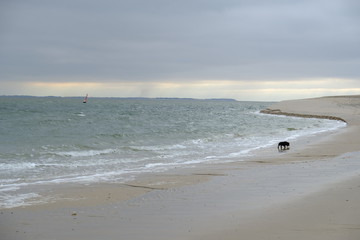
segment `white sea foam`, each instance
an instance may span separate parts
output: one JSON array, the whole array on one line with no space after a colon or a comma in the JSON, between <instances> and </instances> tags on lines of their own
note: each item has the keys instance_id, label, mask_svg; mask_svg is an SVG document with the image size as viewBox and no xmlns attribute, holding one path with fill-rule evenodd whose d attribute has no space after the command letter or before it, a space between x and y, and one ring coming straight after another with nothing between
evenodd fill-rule
<instances>
[{"instance_id":1,"label":"white sea foam","mask_svg":"<svg viewBox=\"0 0 360 240\"><path fill-rule=\"evenodd\" d=\"M36 164L31 162L24 162L20 163L0 163L0 172L3 171L22 171L27 169L31 169L36 167Z\"/></svg>"},{"instance_id":2,"label":"white sea foam","mask_svg":"<svg viewBox=\"0 0 360 240\"><path fill-rule=\"evenodd\" d=\"M41 201L40 199L40 195L35 193L27 193L25 194L17 194L13 196L5 195L0 195L0 207L3 208L12 208L16 207L25 206L31 205L43 202L48 202L48 199L41 198Z\"/></svg>"},{"instance_id":3,"label":"white sea foam","mask_svg":"<svg viewBox=\"0 0 360 240\"><path fill-rule=\"evenodd\" d=\"M54 154L66 157L89 157L94 156L107 154L116 152L116 150L112 149L105 149L103 150L87 150L73 151L55 152L51 152Z\"/></svg>"}]
</instances>

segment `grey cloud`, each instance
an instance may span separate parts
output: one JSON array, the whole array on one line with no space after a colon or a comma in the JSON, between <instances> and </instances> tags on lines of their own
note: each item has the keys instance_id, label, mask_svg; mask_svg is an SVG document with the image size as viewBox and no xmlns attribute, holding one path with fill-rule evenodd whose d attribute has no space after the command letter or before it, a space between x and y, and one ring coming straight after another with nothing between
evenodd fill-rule
<instances>
[{"instance_id":1,"label":"grey cloud","mask_svg":"<svg viewBox=\"0 0 360 240\"><path fill-rule=\"evenodd\" d=\"M8 2L4 5L8 12L5 16L5 23L0 25L0 80L22 76L49 77L55 76L64 78L71 77L107 78L131 81L139 80L198 79L237 79L241 80L282 79L306 77L324 77L331 76L360 77L358 70L360 51L357 46L360 39L359 12L353 9L359 9L359 4L355 1L330 0L304 1L233 1L227 0L175 1L161 0L152 1L130 0L126 1L28 1Z\"/></svg>"}]
</instances>

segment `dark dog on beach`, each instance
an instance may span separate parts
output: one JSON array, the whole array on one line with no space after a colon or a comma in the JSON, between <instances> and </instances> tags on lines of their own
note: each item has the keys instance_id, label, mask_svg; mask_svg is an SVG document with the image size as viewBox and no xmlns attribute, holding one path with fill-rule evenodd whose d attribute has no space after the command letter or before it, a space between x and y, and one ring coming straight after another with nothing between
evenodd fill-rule
<instances>
[{"instance_id":1,"label":"dark dog on beach","mask_svg":"<svg viewBox=\"0 0 360 240\"><path fill-rule=\"evenodd\" d=\"M286 150L290 148L290 143L286 141L282 141L284 142L279 142L278 145L278 149L281 150Z\"/></svg>"}]
</instances>

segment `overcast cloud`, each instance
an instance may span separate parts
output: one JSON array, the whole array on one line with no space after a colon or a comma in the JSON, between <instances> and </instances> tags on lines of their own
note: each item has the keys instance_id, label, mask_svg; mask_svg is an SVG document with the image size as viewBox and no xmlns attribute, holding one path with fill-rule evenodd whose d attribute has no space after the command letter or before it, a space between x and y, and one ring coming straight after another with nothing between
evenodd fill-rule
<instances>
[{"instance_id":1,"label":"overcast cloud","mask_svg":"<svg viewBox=\"0 0 360 240\"><path fill-rule=\"evenodd\" d=\"M336 83L349 90L340 93L355 93L360 87L360 2L347 0L305 0L301 1L229 0L107 0L102 1L88 0L66 0L58 1L36 0L19 1L5 0L0 3L0 80L5 86L0 94L23 94L27 92L19 88L21 82L27 83L40 82L48 83L55 82L113 83L121 89L121 84L133 83L132 96L142 95L145 89L135 90L136 83L169 83L187 86L188 95L177 95L181 97L202 97L207 94L196 95L189 84L209 82L222 82L232 85L238 83L273 82L289 84L301 81L303 90L317 80L331 79L329 83L317 88L328 88L337 89ZM153 88L148 95L152 97L167 95ZM45 89L38 88L29 94L48 95ZM105 89L97 94L104 96L116 93L110 92L106 93ZM58 94L71 95L74 92L62 92ZM212 95L212 90L208 89L208 93ZM236 97L236 93L232 93L231 97ZM121 96L130 95L123 92ZM345 83L350 85L346 88Z\"/></svg>"}]
</instances>

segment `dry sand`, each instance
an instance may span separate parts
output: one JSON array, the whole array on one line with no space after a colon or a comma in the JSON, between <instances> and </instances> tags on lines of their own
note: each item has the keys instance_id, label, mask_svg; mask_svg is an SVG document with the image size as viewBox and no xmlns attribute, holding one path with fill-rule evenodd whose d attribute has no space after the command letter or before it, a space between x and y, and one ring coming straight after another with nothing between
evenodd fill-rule
<instances>
[{"instance_id":1,"label":"dry sand","mask_svg":"<svg viewBox=\"0 0 360 240\"><path fill-rule=\"evenodd\" d=\"M255 239L315 239L320 240L339 239L360 240L360 96L343 96L290 101L285 101L274 105L266 112L276 114L299 114L320 117L329 116L346 121L349 126L332 133L292 143L290 150L280 153L273 149L268 149L253 161L219 165L208 165L190 169L176 170L162 174L145 176L135 182L125 185L103 185L77 186L55 189L49 194L56 197L56 201L46 204L28 207L0 210L0 238L4 240L43 240L60 239L64 240L119 239L135 240L139 239L206 239L210 240Z\"/></svg>"}]
</instances>

